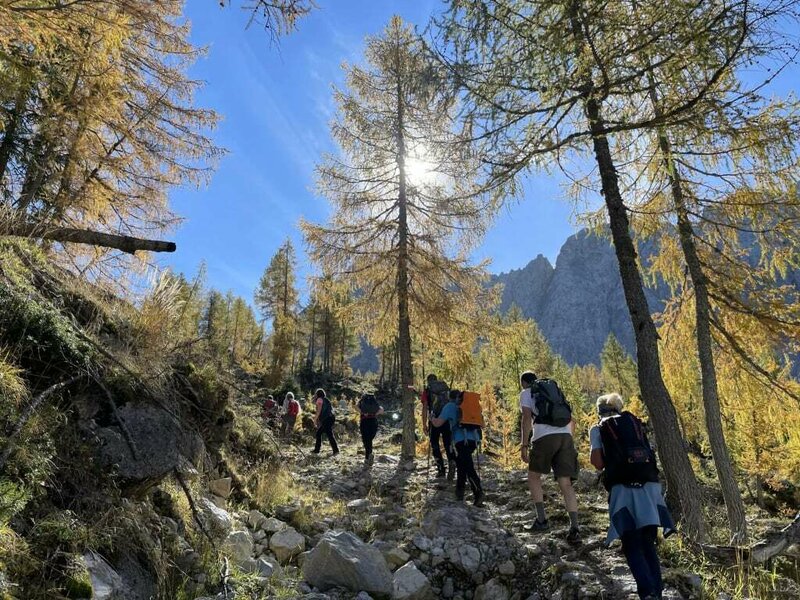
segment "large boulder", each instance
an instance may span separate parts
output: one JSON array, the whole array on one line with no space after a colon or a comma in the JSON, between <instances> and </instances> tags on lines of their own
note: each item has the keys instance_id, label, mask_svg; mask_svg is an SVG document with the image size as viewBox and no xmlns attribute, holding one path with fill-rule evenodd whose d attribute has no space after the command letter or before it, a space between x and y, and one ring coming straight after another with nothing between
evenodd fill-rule
<instances>
[{"instance_id":1,"label":"large boulder","mask_svg":"<svg viewBox=\"0 0 800 600\"><path fill-rule=\"evenodd\" d=\"M433 595L430 583L426 576L420 571L416 567L413 562L409 561L395 572L392 587L392 600L432 600Z\"/></svg>"},{"instance_id":2,"label":"large boulder","mask_svg":"<svg viewBox=\"0 0 800 600\"><path fill-rule=\"evenodd\" d=\"M305 550L305 537L290 526L273 534L269 543L270 550L274 553L279 562L283 564L290 560L291 558L300 554Z\"/></svg>"},{"instance_id":3,"label":"large boulder","mask_svg":"<svg viewBox=\"0 0 800 600\"><path fill-rule=\"evenodd\" d=\"M114 468L116 473L123 479L136 484L155 484L175 469L185 474L196 474L194 467L201 467L204 448L202 439L198 434L185 430L171 414L158 407L144 404L126 404L117 411L118 419L124 423L126 435L117 421L96 431L101 443L99 452L101 465ZM137 453L134 457L127 437L128 433Z\"/></svg>"},{"instance_id":4,"label":"large boulder","mask_svg":"<svg viewBox=\"0 0 800 600\"><path fill-rule=\"evenodd\" d=\"M365 591L380 598L388 598L392 591L393 576L379 550L363 542L356 536L348 532L329 531L324 534L318 544L308 555L303 564L303 573L307 582L323 591L337 586L341 586L354 592Z\"/></svg>"},{"instance_id":5,"label":"large boulder","mask_svg":"<svg viewBox=\"0 0 800 600\"><path fill-rule=\"evenodd\" d=\"M475 591L474 600L509 600L510 596L509 590L497 579L491 579L484 585L479 586Z\"/></svg>"}]
</instances>

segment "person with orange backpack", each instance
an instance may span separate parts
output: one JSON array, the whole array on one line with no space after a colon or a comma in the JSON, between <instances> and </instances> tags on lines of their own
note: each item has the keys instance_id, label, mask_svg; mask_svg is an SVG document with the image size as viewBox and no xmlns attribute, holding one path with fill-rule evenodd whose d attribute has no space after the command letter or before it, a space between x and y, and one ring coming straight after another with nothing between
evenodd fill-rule
<instances>
[{"instance_id":1,"label":"person with orange backpack","mask_svg":"<svg viewBox=\"0 0 800 600\"><path fill-rule=\"evenodd\" d=\"M480 411L480 396L472 392L461 392L453 389L449 393L449 401L442 409L438 417L431 415L431 424L436 427L448 425L451 432L457 472L455 496L458 501L464 501L466 484L469 483L473 496L473 502L475 506L482 507L484 494L480 477L476 470L473 458L473 454L478 448L482 438L482 428L483 420Z\"/></svg>"}]
</instances>

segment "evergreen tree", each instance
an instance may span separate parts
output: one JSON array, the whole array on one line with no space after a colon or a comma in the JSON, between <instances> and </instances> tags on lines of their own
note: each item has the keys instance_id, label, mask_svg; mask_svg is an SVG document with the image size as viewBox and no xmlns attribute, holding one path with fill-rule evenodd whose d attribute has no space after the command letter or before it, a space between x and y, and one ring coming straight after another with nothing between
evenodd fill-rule
<instances>
[{"instance_id":1,"label":"evergreen tree","mask_svg":"<svg viewBox=\"0 0 800 600\"><path fill-rule=\"evenodd\" d=\"M429 345L445 344L453 322L472 320L486 296L482 286L484 267L470 265L467 252L481 237L492 208L474 183L478 166L463 133L454 130L454 102L421 40L395 16L380 37L369 38L366 46L367 67L347 66L347 90L335 92L340 114L332 129L343 156L327 157L319 169L319 189L336 206L329 225L302 224L313 258L322 265L323 271L348 284L354 294L347 312L373 344L386 347L396 340L404 409L403 458L413 457L415 451L412 346L412 334Z\"/></svg>"},{"instance_id":2,"label":"evergreen tree","mask_svg":"<svg viewBox=\"0 0 800 600\"><path fill-rule=\"evenodd\" d=\"M627 402L639 394L637 378L637 369L633 360L625 351L612 333L608 337L601 352L601 374L606 392L619 392Z\"/></svg>"}]
</instances>

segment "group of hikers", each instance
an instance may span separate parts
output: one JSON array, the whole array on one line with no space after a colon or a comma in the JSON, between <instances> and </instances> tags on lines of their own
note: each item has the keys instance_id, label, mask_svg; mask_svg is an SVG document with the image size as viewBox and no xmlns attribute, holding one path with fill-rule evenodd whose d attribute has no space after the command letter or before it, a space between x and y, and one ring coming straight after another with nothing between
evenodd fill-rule
<instances>
[{"instance_id":1,"label":"group of hikers","mask_svg":"<svg viewBox=\"0 0 800 600\"><path fill-rule=\"evenodd\" d=\"M658 527L668 536L676 530L664 500L654 453L642 423L634 414L623 410L624 401L618 393L601 395L596 402L598 422L589 431L591 464L599 471L608 494L610 520L606 545L620 538L623 553L637 584L640 599L651 600L662 598L663 585L656 547ZM570 524L566 537L568 542L579 543L581 538L576 494L573 485L579 471L578 455L574 441L575 426L571 406L556 382L527 371L520 375L521 443L520 456L528 468L527 481L534 508L528 530L545 531L549 529L541 478L552 472L564 501ZM479 394L467 391L453 390L431 373L421 394L422 423L436 467L436 475L455 482L455 499L463 502L468 484L475 507L483 505L484 492L473 455L480 449L483 422ZM378 429L378 418L384 411L373 394L364 394L359 401L360 429L367 466L373 463L373 442ZM314 394L316 438L314 453L320 453L323 435L327 437L334 456L340 452L333 431L335 411L324 390L318 389ZM291 433L299 410L299 405L290 392L285 400L284 431Z\"/></svg>"}]
</instances>

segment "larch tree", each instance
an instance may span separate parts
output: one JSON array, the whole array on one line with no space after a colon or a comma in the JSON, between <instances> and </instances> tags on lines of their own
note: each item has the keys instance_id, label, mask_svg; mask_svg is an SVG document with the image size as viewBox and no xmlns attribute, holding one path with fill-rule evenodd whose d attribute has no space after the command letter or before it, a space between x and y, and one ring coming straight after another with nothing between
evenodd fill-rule
<instances>
[{"instance_id":1,"label":"larch tree","mask_svg":"<svg viewBox=\"0 0 800 600\"><path fill-rule=\"evenodd\" d=\"M621 189L614 144L616 134L656 127L667 118L683 114L701 99L707 88L699 86L694 93L673 98L659 119L639 109L648 71L631 56L649 47L661 57L661 63L677 68L692 62L685 49L698 33L726 27L710 14L694 15L689 28L687 20L674 18L679 2L648 2L647 22L631 27L630 5L599 0L528 1L514 0L453 0L441 24L447 44L439 54L451 66L464 92L476 137L484 141L491 179L507 182L509 191L517 191L519 175L536 168L586 169L588 156L594 159L636 342L639 384L654 427L667 480L667 494L671 505L682 517L686 531L700 539L704 534L700 491L681 438L676 412L661 373L657 330L649 310L628 211ZM710 86L724 69L725 48L715 57L718 69L705 72Z\"/></svg>"},{"instance_id":2,"label":"larch tree","mask_svg":"<svg viewBox=\"0 0 800 600\"><path fill-rule=\"evenodd\" d=\"M675 24L688 30L700 11L723 22L725 27L699 29L689 47L694 56L712 56L710 61L695 60L679 70L672 62L661 63L655 49L645 47L633 56L646 74L641 96L647 103L642 109L661 122L658 127L621 136L620 153L632 193L642 198L638 228L664 237L675 230L675 239L662 239L662 253L654 267L686 301L678 306L694 307L695 336L705 428L726 505L732 538L740 543L748 538L744 507L724 432L715 355L714 327L724 313L735 309L766 316L789 339L796 338L799 324L796 293L774 294L781 286L781 273L799 262L800 245L792 234L800 214L795 182L800 174L797 149L800 138L800 103L791 98L768 100L761 89L774 77L766 67L764 79L744 81L740 70L756 64L781 69L795 54L794 42L785 30L786 22L797 22L797 12L787 2L770 0L762 2L700 3L672 16ZM666 107L675 103L674 98L686 95L700 99L678 116L664 117ZM653 20L647 13L658 8L631 1L633 22ZM783 298L783 321L774 318L775 299ZM766 295L772 299L770 315L758 310ZM750 290L741 277L744 271L747 280L759 282ZM747 252L746 243L755 244L760 258L754 261L756 247ZM725 64L713 59L722 48Z\"/></svg>"},{"instance_id":3,"label":"larch tree","mask_svg":"<svg viewBox=\"0 0 800 600\"><path fill-rule=\"evenodd\" d=\"M639 394L636 364L621 345L613 334L609 334L600 355L601 365L601 375L605 386L607 386L606 392L619 392L628 403Z\"/></svg>"},{"instance_id":4,"label":"larch tree","mask_svg":"<svg viewBox=\"0 0 800 600\"><path fill-rule=\"evenodd\" d=\"M277 385L290 370L297 325L298 293L296 286L296 259L294 247L288 238L276 252L262 275L255 293L255 303L263 319L271 321L272 329L271 368L270 380Z\"/></svg>"},{"instance_id":5,"label":"larch tree","mask_svg":"<svg viewBox=\"0 0 800 600\"><path fill-rule=\"evenodd\" d=\"M402 454L405 460L415 455L412 336L430 348L443 343L454 322L472 320L487 297L482 284L485 277L484 265L472 265L467 254L481 238L492 212L492 202L475 182L479 166L464 133L454 127L455 103L424 44L400 18L394 17L381 35L366 40L366 66L347 66L347 88L334 92L339 111L331 130L341 149L339 156L327 156L318 168L318 189L335 207L327 225L302 224L312 257L327 274L348 284L353 291L353 302L346 308L353 321L375 346L388 347L396 341L404 416Z\"/></svg>"}]
</instances>

